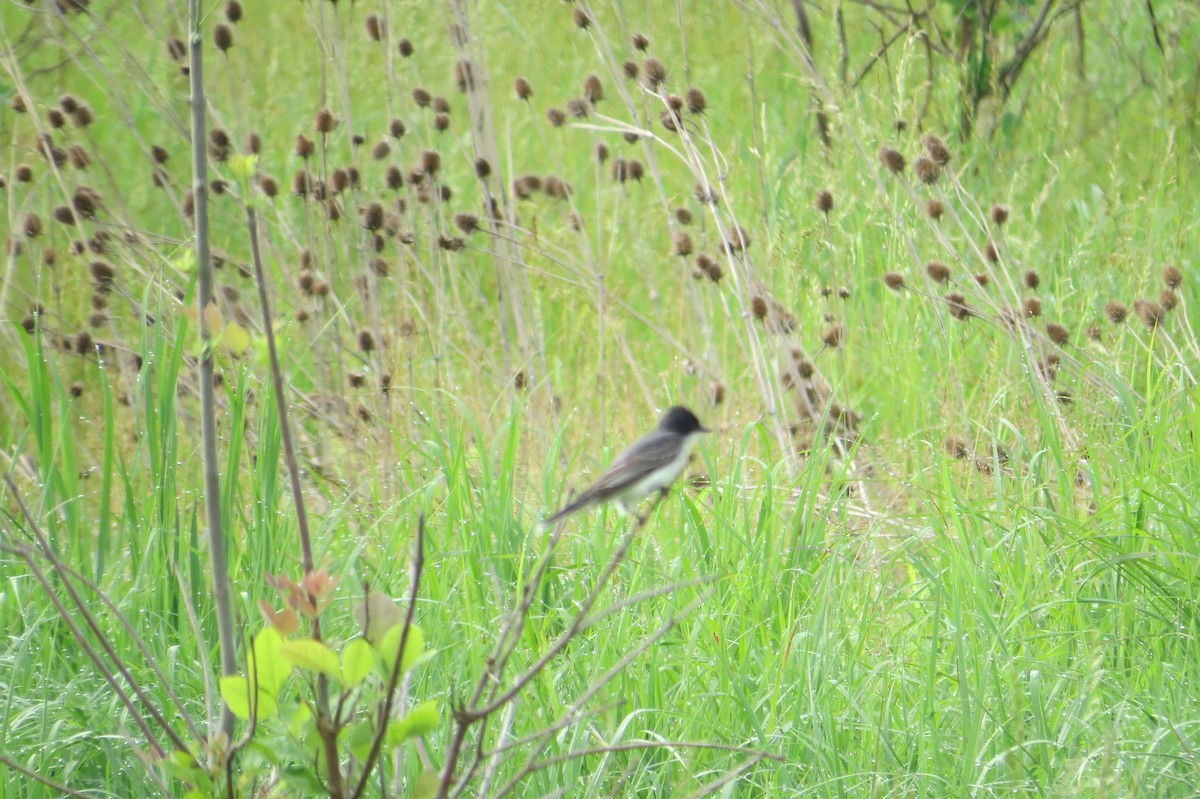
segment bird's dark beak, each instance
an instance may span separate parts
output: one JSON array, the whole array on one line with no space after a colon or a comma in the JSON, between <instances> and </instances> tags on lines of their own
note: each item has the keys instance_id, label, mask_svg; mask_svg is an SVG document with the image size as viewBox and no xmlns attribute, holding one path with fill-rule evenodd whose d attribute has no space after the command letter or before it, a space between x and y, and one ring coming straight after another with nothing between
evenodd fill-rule
<instances>
[{"instance_id":1,"label":"bird's dark beak","mask_svg":"<svg viewBox=\"0 0 1200 799\"><path fill-rule=\"evenodd\" d=\"M708 428L701 426L699 430L699 432L704 433L709 433L713 431L709 428Z\"/></svg>"}]
</instances>

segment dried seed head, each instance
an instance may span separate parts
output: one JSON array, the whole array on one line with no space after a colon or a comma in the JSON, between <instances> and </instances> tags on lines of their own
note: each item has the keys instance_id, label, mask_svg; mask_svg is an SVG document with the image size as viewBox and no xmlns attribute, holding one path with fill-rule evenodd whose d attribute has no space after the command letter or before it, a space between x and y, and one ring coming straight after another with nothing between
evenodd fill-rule
<instances>
[{"instance_id":1,"label":"dried seed head","mask_svg":"<svg viewBox=\"0 0 1200 799\"><path fill-rule=\"evenodd\" d=\"M314 154L314 142L301 135L297 135L294 148L297 155L306 160Z\"/></svg>"},{"instance_id":2,"label":"dried seed head","mask_svg":"<svg viewBox=\"0 0 1200 799\"><path fill-rule=\"evenodd\" d=\"M368 14L365 20L365 26L368 37L371 41L381 41L383 37L383 30L382 23L378 15L374 14Z\"/></svg>"},{"instance_id":3,"label":"dried seed head","mask_svg":"<svg viewBox=\"0 0 1200 799\"><path fill-rule=\"evenodd\" d=\"M269 198L277 197L279 190L278 182L272 177L268 175L262 175L256 180L261 191Z\"/></svg>"},{"instance_id":4,"label":"dried seed head","mask_svg":"<svg viewBox=\"0 0 1200 799\"><path fill-rule=\"evenodd\" d=\"M1138 316L1145 326L1149 328L1154 328L1163 322L1165 316L1165 312L1162 306L1155 302L1139 300L1135 305L1135 310Z\"/></svg>"},{"instance_id":5,"label":"dried seed head","mask_svg":"<svg viewBox=\"0 0 1200 799\"><path fill-rule=\"evenodd\" d=\"M604 95L603 86L599 77L594 74L589 74L585 79L583 85L583 94L587 101L594 105L603 99Z\"/></svg>"},{"instance_id":6,"label":"dried seed head","mask_svg":"<svg viewBox=\"0 0 1200 799\"><path fill-rule=\"evenodd\" d=\"M642 72L646 85L652 90L656 91L665 84L668 72L664 63L656 57L648 57L643 61L642 68Z\"/></svg>"},{"instance_id":7,"label":"dried seed head","mask_svg":"<svg viewBox=\"0 0 1200 799\"><path fill-rule=\"evenodd\" d=\"M64 206L58 206L54 212L54 217L57 222L66 225L71 225L75 224L75 216L70 207Z\"/></svg>"},{"instance_id":8,"label":"dried seed head","mask_svg":"<svg viewBox=\"0 0 1200 799\"><path fill-rule=\"evenodd\" d=\"M965 442L956 437L951 436L946 438L944 444L946 452L956 459L965 459L969 457L970 453Z\"/></svg>"},{"instance_id":9,"label":"dried seed head","mask_svg":"<svg viewBox=\"0 0 1200 799\"><path fill-rule=\"evenodd\" d=\"M894 272L888 272L884 274L883 279L886 287L894 291L898 291L904 288L905 284L905 279L900 273Z\"/></svg>"},{"instance_id":10,"label":"dried seed head","mask_svg":"<svg viewBox=\"0 0 1200 799\"><path fill-rule=\"evenodd\" d=\"M233 36L231 27L223 23L217 25L213 32L213 42L217 49L223 52L227 52L233 45Z\"/></svg>"},{"instance_id":11,"label":"dried seed head","mask_svg":"<svg viewBox=\"0 0 1200 799\"><path fill-rule=\"evenodd\" d=\"M475 88L474 68L472 62L465 60L461 60L455 63L454 74L455 85L458 91L464 93Z\"/></svg>"},{"instance_id":12,"label":"dried seed head","mask_svg":"<svg viewBox=\"0 0 1200 799\"><path fill-rule=\"evenodd\" d=\"M929 156L940 166L944 167L950 162L951 158L950 152L943 141L938 137L928 133L923 139L923 143Z\"/></svg>"},{"instance_id":13,"label":"dried seed head","mask_svg":"<svg viewBox=\"0 0 1200 799\"><path fill-rule=\"evenodd\" d=\"M308 176L305 171L299 170L293 175L292 190L293 194L302 197L306 197L309 192L309 185Z\"/></svg>"},{"instance_id":14,"label":"dried seed head","mask_svg":"<svg viewBox=\"0 0 1200 799\"><path fill-rule=\"evenodd\" d=\"M639 77L640 71L640 67L636 62L627 60L622 65L622 70L624 75L627 80L635 80Z\"/></svg>"},{"instance_id":15,"label":"dried seed head","mask_svg":"<svg viewBox=\"0 0 1200 799\"><path fill-rule=\"evenodd\" d=\"M1062 346L1066 344L1069 340L1069 331L1065 326L1055 323L1048 323L1046 326L1046 332L1051 341L1057 345Z\"/></svg>"},{"instance_id":16,"label":"dried seed head","mask_svg":"<svg viewBox=\"0 0 1200 799\"><path fill-rule=\"evenodd\" d=\"M436 151L424 151L422 154L419 167L419 171L424 175L433 176L440 170L441 164L440 154Z\"/></svg>"},{"instance_id":17,"label":"dried seed head","mask_svg":"<svg viewBox=\"0 0 1200 799\"><path fill-rule=\"evenodd\" d=\"M351 388L361 388L365 382L365 376L361 373L353 372L348 374L348 381Z\"/></svg>"},{"instance_id":18,"label":"dried seed head","mask_svg":"<svg viewBox=\"0 0 1200 799\"><path fill-rule=\"evenodd\" d=\"M24 218L21 227L23 233L26 238L33 239L37 237L42 232L43 226L40 218L35 212L28 212Z\"/></svg>"},{"instance_id":19,"label":"dried seed head","mask_svg":"<svg viewBox=\"0 0 1200 799\"><path fill-rule=\"evenodd\" d=\"M66 118L63 112L56 108L49 108L46 113L47 123L54 129L60 129L66 125Z\"/></svg>"},{"instance_id":20,"label":"dried seed head","mask_svg":"<svg viewBox=\"0 0 1200 799\"><path fill-rule=\"evenodd\" d=\"M929 277L937 283L947 283L950 277L951 271L947 265L941 262L934 261L926 264L926 271Z\"/></svg>"},{"instance_id":21,"label":"dried seed head","mask_svg":"<svg viewBox=\"0 0 1200 799\"><path fill-rule=\"evenodd\" d=\"M643 33L635 33L632 38L632 43L634 48L639 51L644 52L648 50L650 46L650 41Z\"/></svg>"},{"instance_id":22,"label":"dried seed head","mask_svg":"<svg viewBox=\"0 0 1200 799\"><path fill-rule=\"evenodd\" d=\"M256 132L252 132L247 136L246 149L248 153L256 155L261 154L262 146L262 137Z\"/></svg>"},{"instance_id":23,"label":"dried seed head","mask_svg":"<svg viewBox=\"0 0 1200 799\"><path fill-rule=\"evenodd\" d=\"M560 178L553 175L547 175L543 182L543 190L546 195L554 199L563 200L568 199L572 192L570 185Z\"/></svg>"},{"instance_id":24,"label":"dried seed head","mask_svg":"<svg viewBox=\"0 0 1200 799\"><path fill-rule=\"evenodd\" d=\"M384 212L382 204L378 202L371 202L365 208L362 213L362 226L366 229L373 232L382 228L384 221Z\"/></svg>"},{"instance_id":25,"label":"dried seed head","mask_svg":"<svg viewBox=\"0 0 1200 799\"><path fill-rule=\"evenodd\" d=\"M68 156L73 167L80 170L86 169L90 164L90 157L82 146L78 145L72 145L68 151Z\"/></svg>"},{"instance_id":26,"label":"dried seed head","mask_svg":"<svg viewBox=\"0 0 1200 799\"><path fill-rule=\"evenodd\" d=\"M766 299L759 295L755 295L751 300L750 307L753 317L761 322L767 316L769 308Z\"/></svg>"},{"instance_id":27,"label":"dried seed head","mask_svg":"<svg viewBox=\"0 0 1200 799\"><path fill-rule=\"evenodd\" d=\"M421 108L425 108L431 105L433 97L429 91L422 87L417 86L412 90L411 95L415 104Z\"/></svg>"},{"instance_id":28,"label":"dried seed head","mask_svg":"<svg viewBox=\"0 0 1200 799\"><path fill-rule=\"evenodd\" d=\"M350 180L348 172L345 169L339 168L333 171L330 177L330 187L333 194L337 194L342 192L350 186Z\"/></svg>"},{"instance_id":29,"label":"dried seed head","mask_svg":"<svg viewBox=\"0 0 1200 799\"><path fill-rule=\"evenodd\" d=\"M454 218L455 224L463 234L470 235L478 229L478 218L475 214L467 213L459 213Z\"/></svg>"},{"instance_id":30,"label":"dried seed head","mask_svg":"<svg viewBox=\"0 0 1200 799\"><path fill-rule=\"evenodd\" d=\"M81 102L72 114L73 121L76 127L85 128L89 126L93 121L93 116L90 107Z\"/></svg>"},{"instance_id":31,"label":"dried seed head","mask_svg":"<svg viewBox=\"0 0 1200 799\"><path fill-rule=\"evenodd\" d=\"M930 219L937 222L943 216L945 209L943 204L940 200L932 199L927 202L926 211Z\"/></svg>"},{"instance_id":32,"label":"dried seed head","mask_svg":"<svg viewBox=\"0 0 1200 799\"><path fill-rule=\"evenodd\" d=\"M839 347L843 344L845 336L845 327L840 324L835 324L825 329L822 334L822 340L826 347L833 349Z\"/></svg>"},{"instance_id":33,"label":"dried seed head","mask_svg":"<svg viewBox=\"0 0 1200 799\"><path fill-rule=\"evenodd\" d=\"M977 284L982 287L987 287L990 283L990 276L985 272L979 272L974 275L974 279Z\"/></svg>"},{"instance_id":34,"label":"dried seed head","mask_svg":"<svg viewBox=\"0 0 1200 799\"><path fill-rule=\"evenodd\" d=\"M12 98L10 105L11 109L16 113L27 113L28 107L24 95L17 93Z\"/></svg>"},{"instance_id":35,"label":"dried seed head","mask_svg":"<svg viewBox=\"0 0 1200 799\"><path fill-rule=\"evenodd\" d=\"M1086 337L1090 340L1099 342L1102 337L1102 331L1100 325L1093 323L1086 328Z\"/></svg>"},{"instance_id":36,"label":"dried seed head","mask_svg":"<svg viewBox=\"0 0 1200 799\"><path fill-rule=\"evenodd\" d=\"M1024 274L1024 283L1026 287L1032 290L1036 290L1040 284L1040 276L1038 272L1034 270L1027 270Z\"/></svg>"},{"instance_id":37,"label":"dried seed head","mask_svg":"<svg viewBox=\"0 0 1200 799\"><path fill-rule=\"evenodd\" d=\"M644 176L645 167L641 161L634 159L629 159L626 163L626 169L629 179L635 181L641 181Z\"/></svg>"},{"instance_id":38,"label":"dried seed head","mask_svg":"<svg viewBox=\"0 0 1200 799\"><path fill-rule=\"evenodd\" d=\"M91 219L95 217L97 208L101 205L101 196L94 190L85 186L80 186L76 190L72 198L72 207L78 215L86 219Z\"/></svg>"},{"instance_id":39,"label":"dried seed head","mask_svg":"<svg viewBox=\"0 0 1200 799\"><path fill-rule=\"evenodd\" d=\"M1000 256L998 248L994 242L988 241L984 248L984 256L987 261L994 264L999 263L1000 259Z\"/></svg>"},{"instance_id":40,"label":"dried seed head","mask_svg":"<svg viewBox=\"0 0 1200 799\"><path fill-rule=\"evenodd\" d=\"M376 160L382 160L387 158L391 152L391 146L387 140L380 140L372 149L372 157Z\"/></svg>"},{"instance_id":41,"label":"dried seed head","mask_svg":"<svg viewBox=\"0 0 1200 799\"><path fill-rule=\"evenodd\" d=\"M834 209L834 198L831 192L827 190L822 190L817 193L814 204L817 210L822 213L827 215Z\"/></svg>"},{"instance_id":42,"label":"dried seed head","mask_svg":"<svg viewBox=\"0 0 1200 799\"><path fill-rule=\"evenodd\" d=\"M187 48L183 41L176 37L172 37L167 40L167 49L170 58L175 61L181 61L187 54ZM64 108L70 113L70 110Z\"/></svg>"},{"instance_id":43,"label":"dried seed head","mask_svg":"<svg viewBox=\"0 0 1200 799\"><path fill-rule=\"evenodd\" d=\"M398 51L402 57L407 58L411 57L414 52L414 47L411 41L406 38L401 38L398 43Z\"/></svg>"},{"instance_id":44,"label":"dried seed head","mask_svg":"<svg viewBox=\"0 0 1200 799\"><path fill-rule=\"evenodd\" d=\"M710 402L715 406L722 404L725 398L726 389L723 383L718 381L712 383L709 387L708 393Z\"/></svg>"},{"instance_id":45,"label":"dried seed head","mask_svg":"<svg viewBox=\"0 0 1200 799\"><path fill-rule=\"evenodd\" d=\"M486 180L490 175L492 170L489 162L484 157L480 157L476 159L474 166L477 177L482 180Z\"/></svg>"},{"instance_id":46,"label":"dried seed head","mask_svg":"<svg viewBox=\"0 0 1200 799\"><path fill-rule=\"evenodd\" d=\"M1120 324L1124 322L1128 315L1128 308L1124 303L1115 300L1107 303L1104 308L1105 315L1112 324Z\"/></svg>"},{"instance_id":47,"label":"dried seed head","mask_svg":"<svg viewBox=\"0 0 1200 799\"><path fill-rule=\"evenodd\" d=\"M447 130L450 124L450 119L448 114L443 113L435 114L434 123L434 129L440 132Z\"/></svg>"},{"instance_id":48,"label":"dried seed head","mask_svg":"<svg viewBox=\"0 0 1200 799\"><path fill-rule=\"evenodd\" d=\"M1164 268L1162 275L1163 280L1168 289L1176 290L1182 285L1182 274L1178 267L1173 265L1170 265Z\"/></svg>"},{"instance_id":49,"label":"dried seed head","mask_svg":"<svg viewBox=\"0 0 1200 799\"><path fill-rule=\"evenodd\" d=\"M436 113L449 114L451 109L449 102L445 97L439 96L435 96L432 100L431 107Z\"/></svg>"},{"instance_id":50,"label":"dried seed head","mask_svg":"<svg viewBox=\"0 0 1200 799\"><path fill-rule=\"evenodd\" d=\"M375 350L376 344L375 338L373 334L370 330L364 329L359 331L357 338L358 346L359 350L365 353L371 352Z\"/></svg>"},{"instance_id":51,"label":"dried seed head","mask_svg":"<svg viewBox=\"0 0 1200 799\"><path fill-rule=\"evenodd\" d=\"M693 253L693 243L691 237L685 233L680 232L675 234L673 241L674 249L675 254L683 258Z\"/></svg>"},{"instance_id":52,"label":"dried seed head","mask_svg":"<svg viewBox=\"0 0 1200 799\"><path fill-rule=\"evenodd\" d=\"M686 106L689 112L698 115L704 114L707 106L706 98L703 92L696 88L692 87L687 90L686 95Z\"/></svg>"},{"instance_id":53,"label":"dried seed head","mask_svg":"<svg viewBox=\"0 0 1200 799\"><path fill-rule=\"evenodd\" d=\"M739 225L734 225L729 229L725 243L725 248L728 252L733 253L744 251L750 246L751 240L747 232Z\"/></svg>"},{"instance_id":54,"label":"dried seed head","mask_svg":"<svg viewBox=\"0 0 1200 799\"><path fill-rule=\"evenodd\" d=\"M815 373L815 367L810 361L805 358L800 350L793 350L792 355L795 369L798 376L804 380L808 380L812 378Z\"/></svg>"},{"instance_id":55,"label":"dried seed head","mask_svg":"<svg viewBox=\"0 0 1200 799\"><path fill-rule=\"evenodd\" d=\"M952 316L957 320L962 321L966 321L972 315L970 310L966 303L965 297L962 293L956 292L950 292L944 298Z\"/></svg>"},{"instance_id":56,"label":"dried seed head","mask_svg":"<svg viewBox=\"0 0 1200 799\"><path fill-rule=\"evenodd\" d=\"M895 174L899 174L905 169L906 163L905 157L896 149L889 147L882 147L879 151L878 155L881 162L888 170Z\"/></svg>"},{"instance_id":57,"label":"dried seed head","mask_svg":"<svg viewBox=\"0 0 1200 799\"><path fill-rule=\"evenodd\" d=\"M110 286L115 277L115 269L105 261L92 261L89 265L89 271L94 283L98 286Z\"/></svg>"},{"instance_id":58,"label":"dried seed head","mask_svg":"<svg viewBox=\"0 0 1200 799\"><path fill-rule=\"evenodd\" d=\"M679 116L670 110L663 110L660 114L660 122L664 129L671 133L678 132L679 126Z\"/></svg>"},{"instance_id":59,"label":"dried seed head","mask_svg":"<svg viewBox=\"0 0 1200 799\"><path fill-rule=\"evenodd\" d=\"M438 243L440 248L449 252L459 252L465 245L464 240L460 237L453 237L439 236Z\"/></svg>"},{"instance_id":60,"label":"dried seed head","mask_svg":"<svg viewBox=\"0 0 1200 799\"><path fill-rule=\"evenodd\" d=\"M1023 308L1025 316L1031 318L1037 318L1041 316L1042 312L1042 305L1040 300L1035 297L1029 297L1024 300Z\"/></svg>"},{"instance_id":61,"label":"dried seed head","mask_svg":"<svg viewBox=\"0 0 1200 799\"><path fill-rule=\"evenodd\" d=\"M914 173L921 182L926 185L931 185L937 182L940 176L941 170L933 160L927 157L922 156L915 161L913 167Z\"/></svg>"},{"instance_id":62,"label":"dried seed head","mask_svg":"<svg viewBox=\"0 0 1200 799\"><path fill-rule=\"evenodd\" d=\"M852 293L851 289L847 286L843 286L838 288L838 297L844 300L849 298Z\"/></svg>"},{"instance_id":63,"label":"dried seed head","mask_svg":"<svg viewBox=\"0 0 1200 799\"><path fill-rule=\"evenodd\" d=\"M77 353L81 355L86 355L95 351L95 343L93 338L89 332L85 330L80 332L76 337L74 341L74 348Z\"/></svg>"},{"instance_id":64,"label":"dried seed head","mask_svg":"<svg viewBox=\"0 0 1200 799\"><path fill-rule=\"evenodd\" d=\"M573 12L573 19L575 26L581 29L586 29L590 27L592 23L592 20L585 10L581 7L576 7Z\"/></svg>"},{"instance_id":65,"label":"dried seed head","mask_svg":"<svg viewBox=\"0 0 1200 799\"><path fill-rule=\"evenodd\" d=\"M21 183L28 183L33 181L33 173L32 168L25 164L17 165L14 175L16 182Z\"/></svg>"},{"instance_id":66,"label":"dried seed head","mask_svg":"<svg viewBox=\"0 0 1200 799\"><path fill-rule=\"evenodd\" d=\"M1169 312L1173 310L1177 307L1179 301L1178 296L1174 291L1167 289L1160 293L1159 302L1165 312Z\"/></svg>"},{"instance_id":67,"label":"dried seed head","mask_svg":"<svg viewBox=\"0 0 1200 799\"><path fill-rule=\"evenodd\" d=\"M570 116L577 119L582 119L588 116L590 105L586 99L580 98L573 98L567 102L567 111Z\"/></svg>"},{"instance_id":68,"label":"dried seed head","mask_svg":"<svg viewBox=\"0 0 1200 799\"><path fill-rule=\"evenodd\" d=\"M566 115L561 109L555 108L551 108L546 111L546 118L553 127L560 127L566 122Z\"/></svg>"},{"instance_id":69,"label":"dried seed head","mask_svg":"<svg viewBox=\"0 0 1200 799\"><path fill-rule=\"evenodd\" d=\"M991 220L998 226L1002 226L1009 220L1009 207L999 204L995 204L991 210Z\"/></svg>"},{"instance_id":70,"label":"dried seed head","mask_svg":"<svg viewBox=\"0 0 1200 799\"><path fill-rule=\"evenodd\" d=\"M333 131L337 127L338 121L332 112L327 108L322 108L317 113L314 126L317 131L322 134L327 134Z\"/></svg>"},{"instance_id":71,"label":"dried seed head","mask_svg":"<svg viewBox=\"0 0 1200 799\"><path fill-rule=\"evenodd\" d=\"M522 100L527 100L532 96L533 92L531 85L527 79L523 77L517 77L514 82L514 91L518 98Z\"/></svg>"},{"instance_id":72,"label":"dried seed head","mask_svg":"<svg viewBox=\"0 0 1200 799\"><path fill-rule=\"evenodd\" d=\"M243 17L243 10L241 4L236 0L229 0L225 7L225 14L226 18L230 23L237 24Z\"/></svg>"}]
</instances>

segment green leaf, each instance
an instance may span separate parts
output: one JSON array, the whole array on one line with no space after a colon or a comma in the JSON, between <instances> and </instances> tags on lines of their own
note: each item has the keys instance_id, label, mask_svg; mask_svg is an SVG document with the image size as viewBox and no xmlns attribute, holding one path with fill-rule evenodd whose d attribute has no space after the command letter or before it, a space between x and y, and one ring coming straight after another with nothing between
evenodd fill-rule
<instances>
[{"instance_id":1,"label":"green leaf","mask_svg":"<svg viewBox=\"0 0 1200 799\"><path fill-rule=\"evenodd\" d=\"M249 684L245 676L238 675L220 678L219 685L221 695L225 702L236 716L244 720L251 719L251 705ZM275 695L267 691L264 686L260 685L256 695L257 707L257 715L259 719L273 718L277 713L278 709Z\"/></svg>"},{"instance_id":2,"label":"green leaf","mask_svg":"<svg viewBox=\"0 0 1200 799\"><path fill-rule=\"evenodd\" d=\"M251 662L251 673L257 681L273 698L278 696L279 690L291 672L292 664L283 658L282 652L283 638L274 628L268 626L258 633L254 640Z\"/></svg>"},{"instance_id":3,"label":"green leaf","mask_svg":"<svg viewBox=\"0 0 1200 799\"><path fill-rule=\"evenodd\" d=\"M242 356L250 346L252 342L251 334L246 328L234 321L230 321L226 324L221 337L221 343L222 347L236 357Z\"/></svg>"},{"instance_id":4,"label":"green leaf","mask_svg":"<svg viewBox=\"0 0 1200 799\"><path fill-rule=\"evenodd\" d=\"M365 760L369 754L374 738L375 731L372 725L366 722L360 722L349 726L346 733L346 745L354 756L360 760Z\"/></svg>"},{"instance_id":5,"label":"green leaf","mask_svg":"<svg viewBox=\"0 0 1200 799\"><path fill-rule=\"evenodd\" d=\"M428 734L436 729L439 721L439 715L437 702L433 700L427 700L417 705L405 718L410 722L410 735L415 736Z\"/></svg>"},{"instance_id":6,"label":"green leaf","mask_svg":"<svg viewBox=\"0 0 1200 799\"><path fill-rule=\"evenodd\" d=\"M388 630L379 644L378 649L383 658L383 676L385 680L389 678L399 647L404 631L404 626L400 625ZM399 674L407 673L424 653L425 643L421 628L414 624L409 630Z\"/></svg>"},{"instance_id":7,"label":"green leaf","mask_svg":"<svg viewBox=\"0 0 1200 799\"><path fill-rule=\"evenodd\" d=\"M410 738L420 735L425 735L436 729L439 719L437 702L429 700L418 705L402 718L394 721L389 726L385 738L385 742L390 749L402 744Z\"/></svg>"},{"instance_id":8,"label":"green leaf","mask_svg":"<svg viewBox=\"0 0 1200 799\"><path fill-rule=\"evenodd\" d=\"M282 641L281 646L281 653L283 658L295 666L318 672L334 678L341 678L340 670L336 653L323 643L309 638Z\"/></svg>"},{"instance_id":9,"label":"green leaf","mask_svg":"<svg viewBox=\"0 0 1200 799\"><path fill-rule=\"evenodd\" d=\"M362 638L357 638L349 642L342 652L341 667L341 679L344 684L352 687L358 685L370 672L377 660L374 651L366 639Z\"/></svg>"}]
</instances>

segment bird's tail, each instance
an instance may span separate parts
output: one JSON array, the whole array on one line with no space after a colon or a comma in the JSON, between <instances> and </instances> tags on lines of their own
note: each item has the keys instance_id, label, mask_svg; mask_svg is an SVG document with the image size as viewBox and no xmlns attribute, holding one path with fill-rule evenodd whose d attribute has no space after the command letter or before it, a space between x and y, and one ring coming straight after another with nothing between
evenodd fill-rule
<instances>
[{"instance_id":1,"label":"bird's tail","mask_svg":"<svg viewBox=\"0 0 1200 799\"><path fill-rule=\"evenodd\" d=\"M554 514L541 522L541 527L544 529L548 528L570 515L589 506L595 501L593 497L585 493L571 502Z\"/></svg>"}]
</instances>

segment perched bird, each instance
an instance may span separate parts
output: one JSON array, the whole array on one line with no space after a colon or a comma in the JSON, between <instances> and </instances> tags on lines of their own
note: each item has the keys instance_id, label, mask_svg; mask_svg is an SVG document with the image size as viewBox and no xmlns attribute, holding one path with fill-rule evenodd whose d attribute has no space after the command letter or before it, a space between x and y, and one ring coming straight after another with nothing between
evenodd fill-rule
<instances>
[{"instance_id":1,"label":"perched bird","mask_svg":"<svg viewBox=\"0 0 1200 799\"><path fill-rule=\"evenodd\" d=\"M692 448L701 434L709 432L690 409L682 406L674 406L667 411L656 428L621 454L595 483L562 509L544 521L543 525L550 525L575 512L596 504L613 501L625 512L630 513L635 505L657 491L665 496L686 465Z\"/></svg>"}]
</instances>

